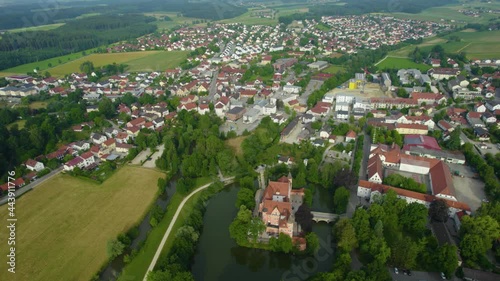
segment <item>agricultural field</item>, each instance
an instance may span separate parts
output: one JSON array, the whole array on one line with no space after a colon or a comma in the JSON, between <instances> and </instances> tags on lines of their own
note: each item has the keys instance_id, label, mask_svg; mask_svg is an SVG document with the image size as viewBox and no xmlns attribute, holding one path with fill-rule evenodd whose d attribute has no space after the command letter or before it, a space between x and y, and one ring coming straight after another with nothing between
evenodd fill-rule
<instances>
[{"instance_id":1,"label":"agricultural field","mask_svg":"<svg viewBox=\"0 0 500 281\"><path fill-rule=\"evenodd\" d=\"M50 68L67 63L86 56L96 51L99 48L94 48L82 52L74 53L45 60L37 62L30 63L14 67L9 69L1 70L0 73L1 76L6 76L14 74L25 74L31 72L38 67L41 72L45 71Z\"/></svg>"},{"instance_id":2,"label":"agricultural field","mask_svg":"<svg viewBox=\"0 0 500 281\"><path fill-rule=\"evenodd\" d=\"M180 14L176 13L154 12L150 13L146 13L143 15L154 17L158 20L152 23L157 25L159 31L164 29L167 30L171 29L179 25L201 26L205 26L206 23L193 24L194 21L200 21L205 19L185 17ZM163 17L168 16L172 21L165 21Z\"/></svg>"},{"instance_id":3,"label":"agricultural field","mask_svg":"<svg viewBox=\"0 0 500 281\"><path fill-rule=\"evenodd\" d=\"M33 281L56 280L90 280L108 260L106 246L108 241L125 232L139 222L151 205L157 193L157 179L164 174L155 170L129 166L124 166L101 185L92 181L61 174L53 177L19 199L16 205L17 229L16 256L21 257L14 279L5 269L0 274L0 280L29 280ZM6 222L7 206L0 206L0 219ZM0 245L0 254L5 257L7 253L7 243ZM5 227L0 229L1 238L8 234Z\"/></svg>"},{"instance_id":4,"label":"agricultural field","mask_svg":"<svg viewBox=\"0 0 500 281\"><path fill-rule=\"evenodd\" d=\"M432 46L445 43L446 41L445 39L437 37L430 37L425 39L424 39L422 43L419 44L406 46L400 49L394 50L389 52L390 57L391 56L398 57L408 57L411 52L415 49L415 47L423 48L428 47L432 48Z\"/></svg>"},{"instance_id":5,"label":"agricultural field","mask_svg":"<svg viewBox=\"0 0 500 281\"><path fill-rule=\"evenodd\" d=\"M456 37L460 38L460 42L453 42L447 43L456 49L447 49L446 43L442 45L446 51L455 52L460 52L462 51L466 53L468 58L477 58L481 59L490 58L500 58L500 30L492 31L483 31L479 32L471 30L464 30L447 35L445 38L449 38Z\"/></svg>"},{"instance_id":6,"label":"agricultural field","mask_svg":"<svg viewBox=\"0 0 500 281\"><path fill-rule=\"evenodd\" d=\"M273 7L277 12L274 18L263 18L252 16L252 12L256 10L260 10L260 8L256 9L249 9L249 11L239 16L234 18L221 20L220 23L240 23L250 25L274 25L278 24L278 18L281 16L285 16L297 13L305 13L309 11L306 5L297 5L299 6L283 7Z\"/></svg>"},{"instance_id":7,"label":"agricultural field","mask_svg":"<svg viewBox=\"0 0 500 281\"><path fill-rule=\"evenodd\" d=\"M128 71L154 71L159 70L164 71L165 69L178 67L182 61L184 61L189 53L189 51L160 51L158 53L125 62L129 66Z\"/></svg>"},{"instance_id":8,"label":"agricultural field","mask_svg":"<svg viewBox=\"0 0 500 281\"><path fill-rule=\"evenodd\" d=\"M90 61L97 67L115 63L129 65L131 71L142 71L163 70L169 67L176 67L187 57L188 51L174 51L170 52L162 51L143 51L141 52L107 53L105 54L93 54L47 70L54 76L63 76L67 74L80 71L79 68L82 63L86 61Z\"/></svg>"},{"instance_id":9,"label":"agricultural field","mask_svg":"<svg viewBox=\"0 0 500 281\"><path fill-rule=\"evenodd\" d=\"M402 69L400 68L407 69L414 68L422 71L426 71L430 69L432 67L429 65L416 63L411 60L407 58L386 57L386 58L381 61L376 65L379 70L388 69Z\"/></svg>"},{"instance_id":10,"label":"agricultural field","mask_svg":"<svg viewBox=\"0 0 500 281\"><path fill-rule=\"evenodd\" d=\"M473 2L469 2L465 4L456 4L437 7L433 7L425 10L417 14L401 13L392 13L388 15L400 18L430 21L441 22L456 23L460 23L464 24L473 23L486 24L492 19L498 17L494 14L484 13L477 17L467 16L457 11L463 9L470 10L474 10L474 7L484 7L492 9L500 9L500 3L485 3L478 1Z\"/></svg>"}]
</instances>

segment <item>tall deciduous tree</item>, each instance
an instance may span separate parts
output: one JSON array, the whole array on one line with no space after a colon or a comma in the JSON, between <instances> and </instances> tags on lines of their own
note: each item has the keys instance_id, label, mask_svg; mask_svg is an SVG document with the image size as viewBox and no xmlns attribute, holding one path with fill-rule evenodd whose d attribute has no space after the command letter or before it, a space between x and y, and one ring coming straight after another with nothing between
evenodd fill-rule
<instances>
[{"instance_id":1,"label":"tall deciduous tree","mask_svg":"<svg viewBox=\"0 0 500 281\"><path fill-rule=\"evenodd\" d=\"M334 207L335 212L339 214L345 213L346 212L350 194L349 190L344 187L340 187L335 190L335 191L333 199Z\"/></svg>"},{"instance_id":2,"label":"tall deciduous tree","mask_svg":"<svg viewBox=\"0 0 500 281\"><path fill-rule=\"evenodd\" d=\"M358 246L358 241L355 230L352 224L350 219L343 218L338 221L335 225L333 230L335 239L337 240L337 244L340 249L345 252L349 252Z\"/></svg>"},{"instance_id":3,"label":"tall deciduous tree","mask_svg":"<svg viewBox=\"0 0 500 281\"><path fill-rule=\"evenodd\" d=\"M435 200L430 204L429 211L429 216L435 221L442 222L446 222L448 219L448 210L449 210L448 206L444 200Z\"/></svg>"},{"instance_id":4,"label":"tall deciduous tree","mask_svg":"<svg viewBox=\"0 0 500 281\"><path fill-rule=\"evenodd\" d=\"M312 220L313 216L309 207L307 204L302 204L298 209L296 213L295 214L295 219L297 223L299 223L303 231L307 232L311 232L312 230L312 225L313 221Z\"/></svg>"}]
</instances>

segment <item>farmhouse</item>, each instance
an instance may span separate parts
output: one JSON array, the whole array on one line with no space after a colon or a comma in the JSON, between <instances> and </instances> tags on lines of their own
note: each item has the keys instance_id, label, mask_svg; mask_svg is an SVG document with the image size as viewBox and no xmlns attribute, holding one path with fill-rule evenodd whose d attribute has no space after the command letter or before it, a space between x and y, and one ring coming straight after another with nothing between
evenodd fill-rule
<instances>
[{"instance_id":1,"label":"farmhouse","mask_svg":"<svg viewBox=\"0 0 500 281\"><path fill-rule=\"evenodd\" d=\"M32 171L34 171L38 172L44 169L45 168L43 163L32 159L30 159L25 162L25 164L26 168Z\"/></svg>"}]
</instances>

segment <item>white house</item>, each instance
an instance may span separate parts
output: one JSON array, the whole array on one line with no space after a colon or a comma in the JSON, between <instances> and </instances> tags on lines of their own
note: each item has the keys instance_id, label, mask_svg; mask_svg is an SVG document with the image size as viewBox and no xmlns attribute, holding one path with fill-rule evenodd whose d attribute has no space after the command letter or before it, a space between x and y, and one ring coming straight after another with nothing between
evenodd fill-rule
<instances>
[{"instance_id":1,"label":"white house","mask_svg":"<svg viewBox=\"0 0 500 281\"><path fill-rule=\"evenodd\" d=\"M43 170L45 168L43 163L32 159L30 159L25 162L25 164L26 168L32 171L36 171L37 172Z\"/></svg>"},{"instance_id":2,"label":"white house","mask_svg":"<svg viewBox=\"0 0 500 281\"><path fill-rule=\"evenodd\" d=\"M283 87L283 91L290 94L298 94L300 92L301 88L302 87L291 85L286 85L284 86Z\"/></svg>"}]
</instances>

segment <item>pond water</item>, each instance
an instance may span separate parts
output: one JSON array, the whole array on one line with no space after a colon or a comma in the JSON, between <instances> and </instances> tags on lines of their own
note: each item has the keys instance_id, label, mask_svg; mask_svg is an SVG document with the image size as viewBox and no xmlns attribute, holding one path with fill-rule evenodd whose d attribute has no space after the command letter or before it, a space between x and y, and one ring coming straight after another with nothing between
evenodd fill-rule
<instances>
[{"instance_id":1,"label":"pond water","mask_svg":"<svg viewBox=\"0 0 500 281\"><path fill-rule=\"evenodd\" d=\"M227 187L210 200L204 218L204 228L199 241L192 270L196 281L280 281L295 281L304 280L318 272L331 271L333 264L333 251L331 245L331 225L324 223L314 223L313 230L320 238L320 249L315 256L306 257L247 248L238 246L229 234L229 226L237 213L235 202L239 188L236 183ZM312 210L326 212L330 211L332 198L331 194L317 186L314 195Z\"/></svg>"}]
</instances>

